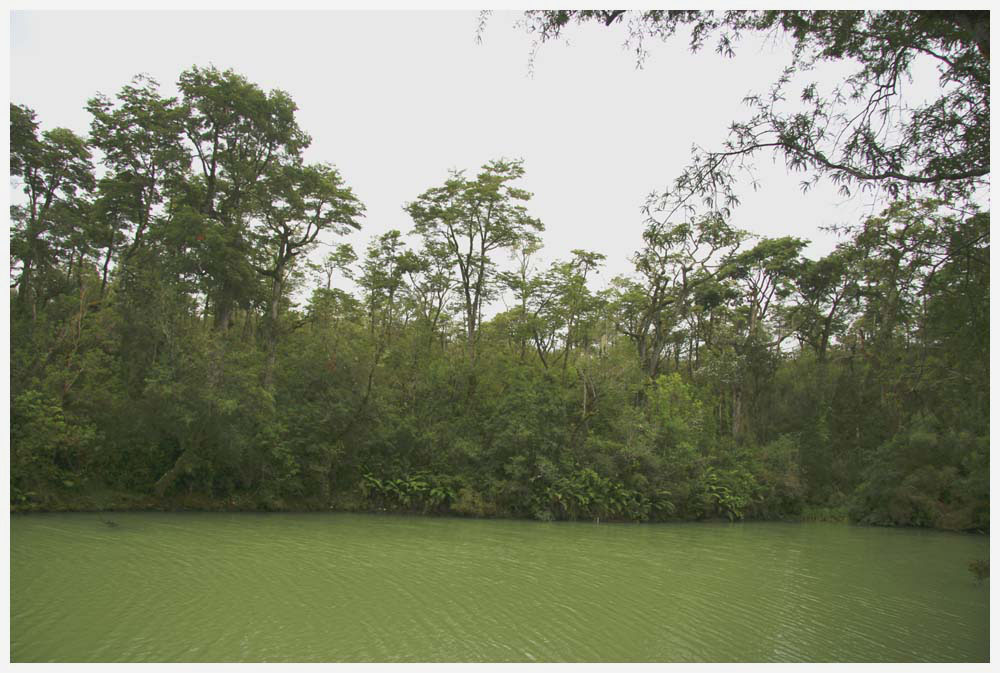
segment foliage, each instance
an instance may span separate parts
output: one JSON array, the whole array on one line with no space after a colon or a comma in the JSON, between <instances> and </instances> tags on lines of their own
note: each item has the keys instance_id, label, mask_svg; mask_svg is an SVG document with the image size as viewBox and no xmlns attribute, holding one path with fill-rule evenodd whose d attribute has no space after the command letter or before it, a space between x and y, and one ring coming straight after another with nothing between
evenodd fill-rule
<instances>
[{"instance_id":1,"label":"foliage","mask_svg":"<svg viewBox=\"0 0 1000 673\"><path fill-rule=\"evenodd\" d=\"M974 436L966 432L940 431L931 419L917 418L911 426L877 449L865 474L866 479L859 487L858 499L851 515L853 519L870 524L923 526L962 530L986 530L988 526L988 438Z\"/></svg>"},{"instance_id":2,"label":"foliage","mask_svg":"<svg viewBox=\"0 0 1000 673\"><path fill-rule=\"evenodd\" d=\"M669 492L662 490L649 494L627 488L624 484L599 475L593 469L585 468L558 478L550 485L546 487L535 514L536 518L563 518L599 521L603 519L607 521L621 520L642 521L650 519L651 515L670 515L675 509L669 498Z\"/></svg>"},{"instance_id":3,"label":"foliage","mask_svg":"<svg viewBox=\"0 0 1000 673\"><path fill-rule=\"evenodd\" d=\"M12 210L11 395L11 501L14 508L86 506L113 492L143 506L300 507L589 521L824 519L982 531L989 529L989 213L939 198L897 199L877 215L841 229L842 245L825 257L809 261L801 238L750 237L719 215L649 221L633 260L635 272L592 290L604 256L584 249L540 267L541 223L527 213L522 160L489 161L474 179L457 172L407 205L414 237L393 229L374 237L360 256L337 237L360 224L363 206L334 166L302 161L309 138L296 122L294 102L282 91L265 92L235 72L193 68L180 75L180 98L164 99L153 81L139 77L112 99L97 94L87 106L94 118L89 139L41 126L30 109L11 106L11 173L24 193ZM490 301L502 291L515 300L508 310L490 315ZM334 247L317 268L306 259L320 241ZM335 276L354 281L353 290L335 287ZM502 271L501 250L513 254L511 266Z\"/></svg>"},{"instance_id":4,"label":"foliage","mask_svg":"<svg viewBox=\"0 0 1000 673\"><path fill-rule=\"evenodd\" d=\"M542 222L528 214L523 202L530 200L531 193L510 184L524 175L523 161L500 159L486 164L474 180L467 179L462 171L454 171L442 187L430 188L405 207L415 224L414 231L424 237L428 248L444 251L458 271L469 353L473 357L485 300L491 296L495 285L494 263L489 254L495 250L515 247L532 238L535 232L543 229Z\"/></svg>"},{"instance_id":5,"label":"foliage","mask_svg":"<svg viewBox=\"0 0 1000 673\"><path fill-rule=\"evenodd\" d=\"M803 187L808 188L824 177L839 185L845 194L855 187L878 189L892 198L926 191L955 201L970 199L977 188L987 183L989 172L989 13L985 11L927 11L733 10L721 12L689 10L626 12L622 10L538 10L526 12L522 26L537 39L534 47L559 37L570 23L597 22L608 26L623 22L641 64L646 55L646 40L669 40L685 30L692 52L714 39L716 52L732 58L740 38L746 34L785 35L792 41L792 59L767 92L745 97L751 116L733 123L721 149L708 151L695 146L691 164L677 177L671 189L651 201L650 207L663 207L672 213L692 206L691 199L701 197L711 212L726 212L740 200L736 191L739 173L748 173L755 184L752 158L762 151L771 151L793 172L804 172ZM937 97L919 104L903 99L903 90L913 71L925 63L936 68L940 79ZM846 63L855 70L830 90L824 90L811 74L829 63Z\"/></svg>"},{"instance_id":6,"label":"foliage","mask_svg":"<svg viewBox=\"0 0 1000 673\"><path fill-rule=\"evenodd\" d=\"M11 400L11 487L13 500L27 500L40 493L60 486L71 489L78 486L88 476L84 469L94 451L97 438L94 426L67 419L57 402L46 398L37 391L27 391Z\"/></svg>"}]
</instances>

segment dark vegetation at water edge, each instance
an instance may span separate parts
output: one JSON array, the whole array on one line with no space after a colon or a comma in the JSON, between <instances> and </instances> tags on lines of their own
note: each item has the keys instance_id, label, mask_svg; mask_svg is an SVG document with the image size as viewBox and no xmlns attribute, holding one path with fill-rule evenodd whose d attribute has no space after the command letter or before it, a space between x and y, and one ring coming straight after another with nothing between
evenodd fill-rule
<instances>
[{"instance_id":1,"label":"dark vegetation at water edge","mask_svg":"<svg viewBox=\"0 0 1000 673\"><path fill-rule=\"evenodd\" d=\"M266 92L236 73L195 67L180 74L178 99L162 97L155 81L137 77L113 98L97 95L86 104L93 117L89 138L42 126L30 109L11 104L11 173L26 195L11 211L11 507L17 511L103 507L330 508L587 520L838 518L870 524L989 530L989 214L975 207L974 192L988 184L989 128L989 52L971 26L914 12L850 13L735 13L701 31L782 29L796 37L796 59L863 57L857 89L886 95L853 99L869 116L847 116L845 100L804 97L816 114L784 120L765 104L750 126L736 128L723 153L699 155L670 191L652 201L631 274L593 291L604 255L584 250L539 269L542 223L530 215L530 181L520 160L493 160L475 174L456 172L405 204L414 230L377 235L363 252L337 243L317 264L307 254L359 224L364 208L335 168L301 159L310 137L296 123L294 102L281 91ZM792 168L854 188L881 189L893 199L881 214L845 228L837 250L817 261L804 258L801 238L759 238L729 225L733 165L724 162L775 147ZM842 157L824 152L830 127L852 129L877 117L913 58L927 52L940 59L942 93L889 136L860 132ZM662 38L699 13L652 13L633 19ZM550 29L563 28L574 15L559 12L528 15ZM619 14L584 13L576 18L614 24ZM515 307L487 318L501 292ZM860 44L882 30L882 52ZM341 277L352 278L355 292L334 287Z\"/></svg>"}]
</instances>

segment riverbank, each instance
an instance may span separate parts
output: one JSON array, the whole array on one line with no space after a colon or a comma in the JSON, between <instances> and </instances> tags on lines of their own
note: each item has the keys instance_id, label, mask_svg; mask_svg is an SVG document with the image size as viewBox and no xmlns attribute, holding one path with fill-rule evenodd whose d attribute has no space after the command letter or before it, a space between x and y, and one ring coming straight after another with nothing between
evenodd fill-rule
<instances>
[{"instance_id":1,"label":"riverbank","mask_svg":"<svg viewBox=\"0 0 1000 673\"><path fill-rule=\"evenodd\" d=\"M249 494L241 494L226 498L214 498L195 493L158 497L151 494L140 494L122 491L105 490L96 492L69 495L56 492L44 494L41 498L10 504L11 514L91 512L150 512L154 511L171 512L189 511L204 512L260 512L367 511L353 506L345 499L310 499L264 498Z\"/></svg>"},{"instance_id":2,"label":"riverbank","mask_svg":"<svg viewBox=\"0 0 1000 673\"><path fill-rule=\"evenodd\" d=\"M10 513L21 515L35 513L164 512L202 512L253 513L268 512L301 513L317 512L391 514L431 517L486 519L528 520L532 518L503 513L469 513L446 508L430 511L410 509L374 507L360 498L338 493L328 499L312 498L267 498L252 494L241 494L226 498L213 498L196 493L157 497L153 495L107 490L68 496L63 493L50 493L40 500L10 504ZM818 522L863 525L851 521L846 507L806 506L799 514L775 518L747 518L748 521L776 521L796 523L809 523ZM718 517L695 519L677 518L661 519L657 522L724 522L728 519ZM989 530L968 530L927 527L933 530L982 534L988 534ZM603 519L603 523L635 523L626 519ZM881 526L886 527L913 528L910 526Z\"/></svg>"}]
</instances>

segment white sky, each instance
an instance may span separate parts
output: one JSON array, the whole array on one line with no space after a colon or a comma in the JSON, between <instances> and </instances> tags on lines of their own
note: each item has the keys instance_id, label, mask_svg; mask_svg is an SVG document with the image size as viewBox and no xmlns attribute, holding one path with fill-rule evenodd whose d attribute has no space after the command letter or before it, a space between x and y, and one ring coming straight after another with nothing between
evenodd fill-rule
<instances>
[{"instance_id":1,"label":"white sky","mask_svg":"<svg viewBox=\"0 0 1000 673\"><path fill-rule=\"evenodd\" d=\"M770 85L788 58L783 46L744 43L730 61L707 49L692 56L683 39L653 44L643 70L636 70L634 55L623 48L624 31L587 25L566 32L571 44L549 43L538 52L532 76L527 68L532 39L513 25L519 13L494 12L479 44L475 42L478 12L302 12L20 11L11 14L10 101L35 109L43 129L63 125L85 136L91 119L83 106L97 91L112 96L138 72L151 74L171 96L179 73L194 64L233 69L265 89L287 90L299 108L299 125L314 138L306 159L334 163L368 209L362 231L348 237L360 256L372 237L394 227L408 233L412 225L401 206L424 190L442 183L449 168L475 169L494 157L523 157L527 174L521 185L535 194L528 208L546 224L540 263L567 257L573 248L597 250L609 257L596 286L601 287L614 275L632 271L628 258L640 245L644 225L640 210L647 194L668 185L688 160L691 144L718 148L729 122L747 115L741 99ZM748 191L731 224L765 236L795 235L814 241L806 253L814 258L831 250L836 240L818 227L856 221L873 210L865 195L846 202L827 184L802 195L796 178L761 156L762 190Z\"/></svg>"}]
</instances>

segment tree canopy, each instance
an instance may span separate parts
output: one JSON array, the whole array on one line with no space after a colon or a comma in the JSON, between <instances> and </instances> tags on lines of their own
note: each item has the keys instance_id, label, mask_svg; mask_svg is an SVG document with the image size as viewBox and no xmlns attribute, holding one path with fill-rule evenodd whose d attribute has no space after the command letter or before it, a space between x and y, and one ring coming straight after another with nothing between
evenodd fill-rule
<instances>
[{"instance_id":1,"label":"tree canopy","mask_svg":"<svg viewBox=\"0 0 1000 673\"><path fill-rule=\"evenodd\" d=\"M777 147L811 175L884 188L890 199L878 215L841 227L839 247L817 260L803 256L807 241L793 235L766 238L735 227L721 206L693 213L679 191L672 217L649 217L632 259L633 272L595 284L606 260L600 251L572 249L567 258L543 261L543 223L531 213L530 172L522 159L487 160L475 175L456 170L403 205L413 228L376 233L357 253L341 236L362 226L365 208L334 164L304 161L309 140L288 93L264 90L236 72L194 67L180 74L178 98L165 98L154 80L138 77L112 97L96 94L86 106L93 118L88 138L43 123L26 107L11 104L11 174L22 195L11 210L11 505L18 510L129 508L331 509L580 520L826 519L988 531L990 213L978 207L971 191L989 175L953 178L973 165L974 133L961 142L933 122L979 89L949 80L941 104L905 118L889 136L864 137L833 160L871 174L869 178L801 154L801 138L833 139L795 125ZM724 52L740 31L782 30L797 39L796 67L850 55L864 68L858 87L900 77L925 48L957 77L980 76L985 45L958 14L860 13L541 12L527 15L549 39L572 20L624 23L661 37L690 26L695 47L715 38ZM742 140L737 128L732 151L715 154L706 181L770 145ZM879 66L879 38L899 55L895 75ZM841 103L807 99L822 109L833 129ZM908 129L920 137L895 149L884 144ZM710 183L680 182L692 194L711 195ZM760 121L769 134L785 116ZM868 159L863 144L889 152ZM851 130L875 121L847 119Z\"/></svg>"},{"instance_id":2,"label":"tree canopy","mask_svg":"<svg viewBox=\"0 0 1000 673\"><path fill-rule=\"evenodd\" d=\"M754 159L761 151L775 153L791 171L801 173L804 190L824 179L834 182L845 195L857 189L878 191L891 198L932 194L958 204L967 200L988 183L990 168L990 128L989 11L850 11L804 10L732 11L662 10L634 12L619 10L538 10L525 12L523 26L539 45L562 36L569 25L590 22L610 26L625 25L628 45L634 49L641 65L649 40L670 40L686 33L691 50L698 51L710 43L722 56L735 57L742 35L784 36L791 41L790 61L769 90L746 97L750 117L735 120L718 149L693 148L691 163L650 206L670 212L699 205L725 213L739 202L738 180L741 175L755 185ZM938 75L937 96L925 102L907 99L905 89L920 61L934 65ZM828 62L849 63L855 71L832 87L812 79L812 73Z\"/></svg>"}]
</instances>

